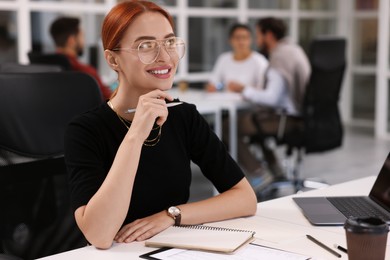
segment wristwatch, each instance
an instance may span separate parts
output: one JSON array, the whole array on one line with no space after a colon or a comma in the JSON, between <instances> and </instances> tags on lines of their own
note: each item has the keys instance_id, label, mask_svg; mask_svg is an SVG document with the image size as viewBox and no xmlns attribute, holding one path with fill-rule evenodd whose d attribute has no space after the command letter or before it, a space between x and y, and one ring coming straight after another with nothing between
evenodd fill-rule
<instances>
[{"instance_id":1,"label":"wristwatch","mask_svg":"<svg viewBox=\"0 0 390 260\"><path fill-rule=\"evenodd\" d=\"M178 207L172 206L170 207L169 207L167 211L168 215L174 219L176 227L177 226L179 226L181 222L181 211Z\"/></svg>"}]
</instances>

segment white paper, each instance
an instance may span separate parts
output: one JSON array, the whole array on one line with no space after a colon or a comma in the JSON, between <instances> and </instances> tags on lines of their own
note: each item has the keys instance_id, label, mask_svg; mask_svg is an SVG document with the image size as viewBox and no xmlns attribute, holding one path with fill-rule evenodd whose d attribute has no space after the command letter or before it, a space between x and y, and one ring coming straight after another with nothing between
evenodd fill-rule
<instances>
[{"instance_id":1,"label":"white paper","mask_svg":"<svg viewBox=\"0 0 390 260\"><path fill-rule=\"evenodd\" d=\"M152 256L159 259L164 260L262 260L266 259L281 260L299 260L310 259L310 257L302 255L280 250L264 247L252 244L250 244L239 250L234 254L222 254L191 250L173 249L154 254Z\"/></svg>"}]
</instances>

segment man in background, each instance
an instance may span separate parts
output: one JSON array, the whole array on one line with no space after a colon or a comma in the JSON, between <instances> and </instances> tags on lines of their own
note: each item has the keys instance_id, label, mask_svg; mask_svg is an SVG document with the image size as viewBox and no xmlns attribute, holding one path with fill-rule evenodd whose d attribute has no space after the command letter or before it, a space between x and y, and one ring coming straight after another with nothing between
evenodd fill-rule
<instances>
[{"instance_id":1,"label":"man in background","mask_svg":"<svg viewBox=\"0 0 390 260\"><path fill-rule=\"evenodd\" d=\"M265 74L268 66L268 62L264 56L252 49L252 43L253 39L251 29L247 24L235 23L230 27L229 34L229 43L231 50L220 54L214 66L212 74L206 87L206 91L210 92L221 91L227 92L235 85L245 86L245 88L251 88L260 90L264 88ZM240 165L243 169L251 185L255 191L259 191L268 186L273 180L273 176L266 169L259 167L252 168L252 167L247 168L246 165ZM229 141L229 118L224 116L223 131L223 140L226 145ZM248 113L251 114L253 110L242 108L239 112L240 116L246 117ZM240 155L239 157L239 165L242 161Z\"/></svg>"},{"instance_id":2,"label":"man in background","mask_svg":"<svg viewBox=\"0 0 390 260\"><path fill-rule=\"evenodd\" d=\"M99 86L104 99L106 100L110 98L111 94L111 90L108 86L104 85L97 72L96 69L89 65L82 63L78 61L78 57L82 56L84 48L84 36L83 32L80 27L80 21L78 18L66 17L60 17L54 21L51 25L50 29L50 33L55 43L56 47L56 53L62 54L66 56L71 64L72 70L76 71L80 71L90 75L96 80Z\"/></svg>"},{"instance_id":3,"label":"man in background","mask_svg":"<svg viewBox=\"0 0 390 260\"><path fill-rule=\"evenodd\" d=\"M269 66L266 76L266 81L264 90L258 90L237 85L229 89L232 91L241 92L244 98L256 104L261 105L251 115L241 119L242 121L238 123L238 149L239 157L243 158L243 164L252 169L258 167L260 162L256 158L249 150L249 144L244 141L246 136L252 136L256 134L261 140L260 144L262 149L264 159L272 173L277 177L283 178L284 174L275 154L273 149L266 145L266 139L270 136L277 136L280 125L281 119L280 111L288 115L300 115L305 91L310 76L311 70L309 60L301 47L286 38L286 27L283 21L275 18L270 17L261 19L257 22L256 31L257 44L263 54L269 58ZM285 125L284 130L286 133L296 127L300 123L292 118L294 117L289 117Z\"/></svg>"}]
</instances>

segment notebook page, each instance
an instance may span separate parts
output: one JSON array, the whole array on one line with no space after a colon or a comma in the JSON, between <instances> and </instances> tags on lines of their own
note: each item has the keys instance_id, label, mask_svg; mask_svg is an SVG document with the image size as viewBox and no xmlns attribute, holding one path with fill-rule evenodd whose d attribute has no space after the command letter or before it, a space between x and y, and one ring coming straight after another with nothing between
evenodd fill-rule
<instances>
[{"instance_id":1,"label":"notebook page","mask_svg":"<svg viewBox=\"0 0 390 260\"><path fill-rule=\"evenodd\" d=\"M163 247L169 247L204 250L226 252L232 252L242 245L249 241L253 236L254 232L248 232L236 231L221 229L203 229L202 226L182 227L172 226L144 242L146 246Z\"/></svg>"}]
</instances>

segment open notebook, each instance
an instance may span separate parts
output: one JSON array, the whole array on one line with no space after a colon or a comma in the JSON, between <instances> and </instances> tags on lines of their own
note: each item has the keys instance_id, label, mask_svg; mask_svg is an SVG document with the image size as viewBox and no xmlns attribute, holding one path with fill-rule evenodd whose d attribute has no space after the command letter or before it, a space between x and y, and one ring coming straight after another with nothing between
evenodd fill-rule
<instances>
[{"instance_id":1,"label":"open notebook","mask_svg":"<svg viewBox=\"0 0 390 260\"><path fill-rule=\"evenodd\" d=\"M155 247L168 247L199 250L219 252L228 253L232 253L245 244L253 240L255 232L245 230L231 229L198 225L188 225L184 226L172 226L144 242L146 246Z\"/></svg>"}]
</instances>

